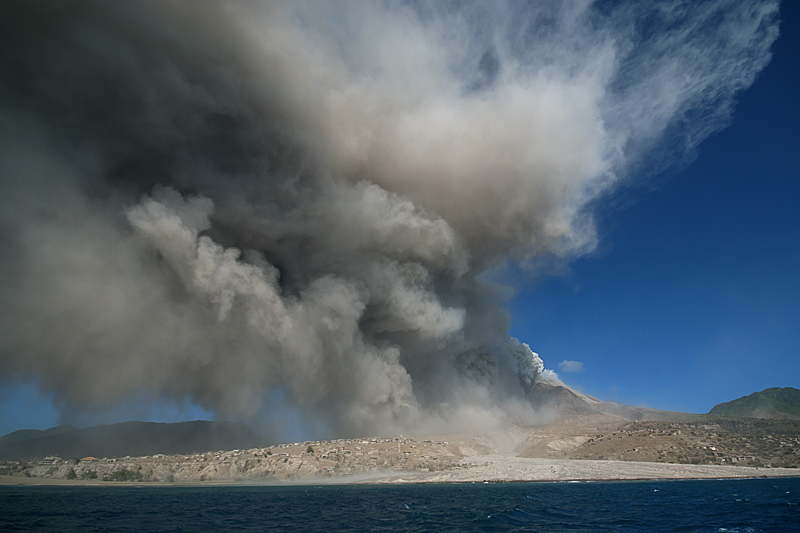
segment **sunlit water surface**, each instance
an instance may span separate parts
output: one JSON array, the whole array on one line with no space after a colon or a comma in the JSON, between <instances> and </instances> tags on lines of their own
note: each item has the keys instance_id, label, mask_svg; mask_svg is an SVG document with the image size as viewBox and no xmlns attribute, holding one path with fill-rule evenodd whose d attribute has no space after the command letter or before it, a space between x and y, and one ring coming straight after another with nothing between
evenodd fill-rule
<instances>
[{"instance_id":1,"label":"sunlit water surface","mask_svg":"<svg viewBox=\"0 0 800 533\"><path fill-rule=\"evenodd\" d=\"M301 486L175 487L152 486L116 487L0 487L0 531L457 531L618 531L743 532L800 531L800 478L773 479L631 482L478 484Z\"/></svg>"}]
</instances>

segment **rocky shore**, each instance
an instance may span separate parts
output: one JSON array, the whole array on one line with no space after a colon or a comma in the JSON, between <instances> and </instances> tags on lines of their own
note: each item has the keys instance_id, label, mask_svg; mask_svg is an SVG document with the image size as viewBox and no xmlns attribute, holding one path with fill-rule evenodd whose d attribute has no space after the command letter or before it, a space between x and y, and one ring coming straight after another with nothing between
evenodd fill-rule
<instances>
[{"instance_id":1,"label":"rocky shore","mask_svg":"<svg viewBox=\"0 0 800 533\"><path fill-rule=\"evenodd\" d=\"M168 484L369 482L391 483L412 482L498 482L755 477L800 475L800 437L795 426L785 423L710 421L633 423L612 415L575 416L538 427L512 427L508 430L478 435L452 435L434 438L406 437L362 438L283 444L269 447L184 454L102 458L68 458L48 457L30 461L5 461L0 464L0 483L25 484L164 483Z\"/></svg>"},{"instance_id":2,"label":"rocky shore","mask_svg":"<svg viewBox=\"0 0 800 533\"><path fill-rule=\"evenodd\" d=\"M390 438L348 439L328 441L311 441L244 450L232 450L179 455L157 455L138 457L106 458L91 457L68 459L49 457L34 463L22 461L8 461L0 466L0 484L16 477L42 481L55 480L98 482L152 482L175 483L232 482L274 482L332 478L344 480L351 478L405 472L423 473L460 468L459 463L464 454L458 445L439 440L394 437Z\"/></svg>"}]
</instances>

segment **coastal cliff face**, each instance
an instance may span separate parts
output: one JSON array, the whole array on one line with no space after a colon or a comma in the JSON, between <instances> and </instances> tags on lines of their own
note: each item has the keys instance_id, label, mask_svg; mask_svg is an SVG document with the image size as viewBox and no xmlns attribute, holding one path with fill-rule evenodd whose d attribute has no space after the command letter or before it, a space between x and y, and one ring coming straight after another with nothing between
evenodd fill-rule
<instances>
[{"instance_id":1,"label":"coastal cliff face","mask_svg":"<svg viewBox=\"0 0 800 533\"><path fill-rule=\"evenodd\" d=\"M258 481L262 482L373 475L382 472L430 472L460 468L458 462L465 456L461 448L446 441L396 437L388 438L354 439L327 441L312 441L261 448L210 452L184 455L156 455L139 457L63 460L59 458L48 458L37 464L29 464L20 470L21 463L6 464L2 473L44 478L111 481L198 482Z\"/></svg>"}]
</instances>

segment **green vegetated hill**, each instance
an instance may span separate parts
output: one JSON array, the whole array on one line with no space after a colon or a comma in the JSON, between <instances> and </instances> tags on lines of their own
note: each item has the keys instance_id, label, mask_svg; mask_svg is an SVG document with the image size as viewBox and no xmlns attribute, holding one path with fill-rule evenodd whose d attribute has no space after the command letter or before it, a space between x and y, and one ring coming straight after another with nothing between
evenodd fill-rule
<instances>
[{"instance_id":1,"label":"green vegetated hill","mask_svg":"<svg viewBox=\"0 0 800 533\"><path fill-rule=\"evenodd\" d=\"M709 414L719 416L776 419L800 419L800 390L790 387L784 388L771 388L731 401L719 404L712 408Z\"/></svg>"}]
</instances>

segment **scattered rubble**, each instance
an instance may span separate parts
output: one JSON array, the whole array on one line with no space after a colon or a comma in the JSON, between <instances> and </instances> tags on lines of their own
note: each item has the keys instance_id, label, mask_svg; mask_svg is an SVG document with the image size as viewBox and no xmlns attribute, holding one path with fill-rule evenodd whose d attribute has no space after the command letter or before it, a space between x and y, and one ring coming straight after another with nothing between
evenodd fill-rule
<instances>
[{"instance_id":1,"label":"scattered rubble","mask_svg":"<svg viewBox=\"0 0 800 533\"><path fill-rule=\"evenodd\" d=\"M36 463L21 461L5 461L0 464L0 475L23 475L29 477L113 481L171 482L258 481L277 481L359 475L380 472L432 472L456 468L463 455L458 447L439 440L420 440L403 437L392 438L344 439L328 441L310 441L259 448L175 455L160 454L142 457L63 459L50 456Z\"/></svg>"}]
</instances>

